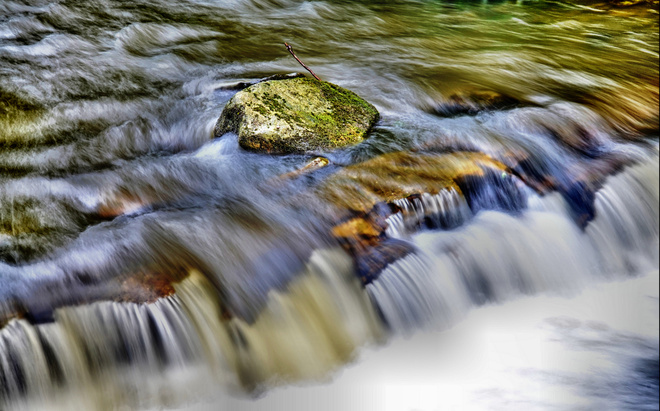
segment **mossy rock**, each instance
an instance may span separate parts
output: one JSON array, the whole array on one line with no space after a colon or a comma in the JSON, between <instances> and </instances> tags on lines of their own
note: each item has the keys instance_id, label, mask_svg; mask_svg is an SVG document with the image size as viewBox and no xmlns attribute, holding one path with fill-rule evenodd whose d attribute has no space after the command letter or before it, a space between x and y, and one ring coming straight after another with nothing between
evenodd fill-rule
<instances>
[{"instance_id":1,"label":"mossy rock","mask_svg":"<svg viewBox=\"0 0 660 411\"><path fill-rule=\"evenodd\" d=\"M239 92L227 103L215 128L215 136L218 137L228 132L238 133L239 144L244 149L277 154L298 153L322 150L330 150L358 143L363 140L369 130L377 120L379 115L375 107L352 92L336 85L307 78L296 78L292 79L264 81L251 86Z\"/></svg>"}]
</instances>

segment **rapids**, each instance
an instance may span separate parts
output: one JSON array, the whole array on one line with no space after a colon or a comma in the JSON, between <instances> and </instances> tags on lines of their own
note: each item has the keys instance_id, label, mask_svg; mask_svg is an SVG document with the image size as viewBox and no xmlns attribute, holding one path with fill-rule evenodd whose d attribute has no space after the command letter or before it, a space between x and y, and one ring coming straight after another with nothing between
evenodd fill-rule
<instances>
[{"instance_id":1,"label":"rapids","mask_svg":"<svg viewBox=\"0 0 660 411\"><path fill-rule=\"evenodd\" d=\"M315 395L324 403L314 409L632 409L658 409L657 290L659 260L658 7L651 0L628 8L597 1L446 1L152 0L1 0L0 5L0 409L140 409L225 407L261 410L290 403L294 409L309 409ZM238 89L267 76L301 71L283 46L286 40L321 78L354 91L377 107L382 116L363 143L326 154L272 156L243 151L232 133L213 139L213 128L225 104ZM405 162L422 158L447 166L443 180ZM390 199L405 179L430 190ZM508 360L484 354L485 344L500 337ZM386 176L364 166L383 158L395 158ZM298 170L318 155L328 158L329 166L303 173ZM337 225L348 221L363 230L348 237L335 236ZM490 159L488 165L456 161L464 152ZM395 377L378 379L383 369L412 376L413 385ZM507 333L528 336L514 343L492 324L500 322ZM554 356L565 368L557 371L542 356ZM519 355L505 344L520 344ZM543 393L560 392L559 400Z\"/></svg>"}]
</instances>

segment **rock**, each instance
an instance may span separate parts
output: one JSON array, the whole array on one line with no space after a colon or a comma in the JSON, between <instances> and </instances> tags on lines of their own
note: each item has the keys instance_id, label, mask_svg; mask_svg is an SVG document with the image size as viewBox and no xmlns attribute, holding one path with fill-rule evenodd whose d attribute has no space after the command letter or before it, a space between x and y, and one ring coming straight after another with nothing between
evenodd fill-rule
<instances>
[{"instance_id":1,"label":"rock","mask_svg":"<svg viewBox=\"0 0 660 411\"><path fill-rule=\"evenodd\" d=\"M325 157L317 157L312 160L302 167L290 172L279 177L282 179L290 179L298 177L325 167L331 162Z\"/></svg>"},{"instance_id":2,"label":"rock","mask_svg":"<svg viewBox=\"0 0 660 411\"><path fill-rule=\"evenodd\" d=\"M410 254L415 252L415 248L411 243L395 239L386 239L376 246L368 249L362 253L358 253L355 257L356 261L357 274L363 285L374 282L387 267L389 265L404 258Z\"/></svg>"},{"instance_id":3,"label":"rock","mask_svg":"<svg viewBox=\"0 0 660 411\"><path fill-rule=\"evenodd\" d=\"M358 277L365 285L375 280L386 266L414 251L404 242L391 238L387 231L392 223L391 216L398 213L405 224L412 223L419 228L451 228L460 223L461 205L470 202L478 205L482 199L478 190L476 197L464 189L474 190L480 180L489 183L492 176L509 177L510 170L503 164L482 153L466 152L447 153L443 154L398 152L382 155L366 161L343 168L326 179L318 188L317 194L327 202L342 211L331 213L338 221L331 233L354 259ZM424 211L424 205L432 205L429 201L447 197L450 192L457 201L449 201L439 210L436 206ZM440 210L443 216L432 215Z\"/></svg>"},{"instance_id":4,"label":"rock","mask_svg":"<svg viewBox=\"0 0 660 411\"><path fill-rule=\"evenodd\" d=\"M472 152L460 152L441 154L397 152L382 155L361 163L355 164L342 169L328 178L324 183L319 186L318 194L328 202L341 208L355 212L367 212L379 203L389 203L418 194L426 193L434 195L445 189L455 189L460 193L459 181L467 176L482 177L486 175L485 169L500 173L509 171L506 166L485 154Z\"/></svg>"},{"instance_id":5,"label":"rock","mask_svg":"<svg viewBox=\"0 0 660 411\"><path fill-rule=\"evenodd\" d=\"M294 78L292 79L264 81L253 85L235 94L225 107L216 125L214 133L217 138L227 132L234 132L238 134L239 145L244 149L263 152L283 154L335 149L360 142L378 118L378 111L370 104L352 92L330 83L306 78Z\"/></svg>"},{"instance_id":6,"label":"rock","mask_svg":"<svg viewBox=\"0 0 660 411\"><path fill-rule=\"evenodd\" d=\"M237 91L242 90L248 87L261 82L275 80L281 80L304 77L306 76L302 73L289 73L287 74L277 74L263 78L255 80L250 81L228 82L224 84L219 85L216 89L216 91Z\"/></svg>"},{"instance_id":7,"label":"rock","mask_svg":"<svg viewBox=\"0 0 660 411\"><path fill-rule=\"evenodd\" d=\"M442 117L451 117L463 115L475 115L483 111L502 110L510 109L521 105L522 103L515 98L489 90L464 90L453 93L446 101L440 102L431 109L432 113Z\"/></svg>"},{"instance_id":8,"label":"rock","mask_svg":"<svg viewBox=\"0 0 660 411\"><path fill-rule=\"evenodd\" d=\"M367 218L363 217L355 217L334 227L332 231L333 235L337 238L343 238L347 239L360 238L364 238L364 243L369 244L369 242L375 242L382 233L384 228L379 227Z\"/></svg>"},{"instance_id":9,"label":"rock","mask_svg":"<svg viewBox=\"0 0 660 411\"><path fill-rule=\"evenodd\" d=\"M152 303L161 298L164 298L174 294L175 290L173 285L175 278L168 273L144 270L117 280L120 282L119 291L108 296L114 301L119 302L146 303ZM184 278L189 273L179 276ZM182 279L176 278L177 282Z\"/></svg>"},{"instance_id":10,"label":"rock","mask_svg":"<svg viewBox=\"0 0 660 411\"><path fill-rule=\"evenodd\" d=\"M353 257L357 275L364 286L375 280L386 266L413 251L408 243L387 237L385 233L387 226L386 216L393 212L388 206L376 206L369 212L340 223L333 228L332 233L334 237L338 239L343 248Z\"/></svg>"},{"instance_id":11,"label":"rock","mask_svg":"<svg viewBox=\"0 0 660 411\"><path fill-rule=\"evenodd\" d=\"M76 237L81 230L90 223L91 219L81 211L76 209L65 200L52 195L39 197L31 194L7 195L0 189L0 262L5 262L13 264L22 264L34 259L44 257L59 247L63 246Z\"/></svg>"},{"instance_id":12,"label":"rock","mask_svg":"<svg viewBox=\"0 0 660 411\"><path fill-rule=\"evenodd\" d=\"M99 302L116 302L142 304L153 303L160 299L168 297L174 294L176 285L197 270L185 263L171 265L165 270L158 270L155 264L151 266L147 264L132 269L113 278L100 280L91 276L86 272L79 273L68 281L63 281L59 279L46 279L31 284L25 288L24 293L8 303L0 304L0 329L13 318L24 318L32 324L42 324L56 321L56 312L59 308L93 304Z\"/></svg>"}]
</instances>

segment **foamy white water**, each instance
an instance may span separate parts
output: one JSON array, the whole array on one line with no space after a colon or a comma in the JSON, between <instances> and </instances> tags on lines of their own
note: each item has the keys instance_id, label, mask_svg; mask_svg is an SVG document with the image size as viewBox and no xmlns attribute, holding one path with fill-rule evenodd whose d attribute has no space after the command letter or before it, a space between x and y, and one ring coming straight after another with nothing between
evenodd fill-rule
<instances>
[{"instance_id":1,"label":"foamy white water","mask_svg":"<svg viewBox=\"0 0 660 411\"><path fill-rule=\"evenodd\" d=\"M357 363L336 374L332 382L321 385L312 384L276 389L258 400L226 398L184 409L200 411L222 408L254 411L279 409L332 411L340 409L348 411L529 410L650 410L657 406L658 338L658 270L631 279L602 283L571 297L544 295L524 298L496 305L487 305L472 311L459 323L448 330L418 333L408 338L397 338L385 346L363 351Z\"/></svg>"}]
</instances>

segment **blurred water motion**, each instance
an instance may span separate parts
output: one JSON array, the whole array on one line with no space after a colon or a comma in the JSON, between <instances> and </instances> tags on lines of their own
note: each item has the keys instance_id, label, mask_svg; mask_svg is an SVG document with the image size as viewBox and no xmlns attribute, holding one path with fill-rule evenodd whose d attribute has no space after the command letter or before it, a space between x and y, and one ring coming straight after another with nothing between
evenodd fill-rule
<instances>
[{"instance_id":1,"label":"blurred water motion","mask_svg":"<svg viewBox=\"0 0 660 411\"><path fill-rule=\"evenodd\" d=\"M658 113L658 6L644 1L630 7L601 2L339 2L276 0L196 1L77 1L5 0L0 9L0 409L95 409L177 407L218 391L254 397L278 385L325 380L356 357L360 347L379 344L398 334L410 335L424 327L445 329L460 322L475 307L527 297L542 304L546 295L574 296L607 281L630 281L640 275L657 276L659 232ZM224 105L239 88L271 75L300 70L281 44L288 41L321 78L353 90L378 107L382 117L364 143L327 154L326 167L299 171L315 157L305 155L268 156L242 151L232 133L212 140L212 129ZM657 393L657 330L644 337L601 332L594 346L608 345L617 371L584 386L586 407L602 404L595 394L627 373L638 377L607 398L624 409L658 408L648 393ZM590 342L568 331L555 321L562 342ZM528 409L548 409L558 404L538 403Z\"/></svg>"}]
</instances>

